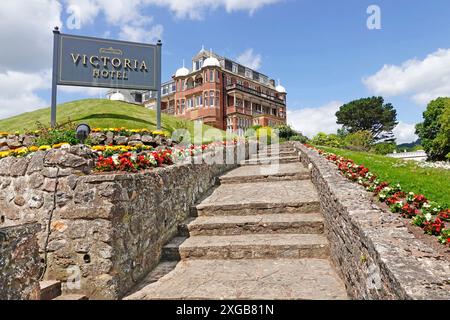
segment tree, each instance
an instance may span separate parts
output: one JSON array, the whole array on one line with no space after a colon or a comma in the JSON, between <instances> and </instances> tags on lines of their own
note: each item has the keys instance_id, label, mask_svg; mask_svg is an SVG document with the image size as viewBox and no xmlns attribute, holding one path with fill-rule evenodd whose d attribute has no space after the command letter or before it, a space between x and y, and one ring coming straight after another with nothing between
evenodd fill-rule
<instances>
[{"instance_id":1,"label":"tree","mask_svg":"<svg viewBox=\"0 0 450 320\"><path fill-rule=\"evenodd\" d=\"M397 113L392 104L388 103L385 104L383 97L367 97L344 104L336 114L338 124L342 124L344 129L350 133L354 133L360 131L371 131L374 140L381 140L393 136L392 131L398 123L396 120L397 116Z\"/></svg>"},{"instance_id":2,"label":"tree","mask_svg":"<svg viewBox=\"0 0 450 320\"><path fill-rule=\"evenodd\" d=\"M432 101L428 104L427 108L423 114L424 121L416 125L416 134L420 137L422 145L430 160L438 161L439 160L446 160L446 158L450 152L450 98L439 98Z\"/></svg>"}]
</instances>

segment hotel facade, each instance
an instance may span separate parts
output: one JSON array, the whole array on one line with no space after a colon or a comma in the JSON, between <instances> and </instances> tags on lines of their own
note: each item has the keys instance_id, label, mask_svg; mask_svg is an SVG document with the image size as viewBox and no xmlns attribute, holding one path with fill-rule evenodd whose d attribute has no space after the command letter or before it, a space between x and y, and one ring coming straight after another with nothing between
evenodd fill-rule
<instances>
[{"instance_id":1,"label":"hotel facade","mask_svg":"<svg viewBox=\"0 0 450 320\"><path fill-rule=\"evenodd\" d=\"M192 58L192 69L190 70L184 66L176 71L171 80L162 84L161 90L162 102L161 106L162 112L176 116L187 120L200 121L205 124L240 135L244 134L247 129L255 125L268 126L274 126L286 123L286 99L287 93L284 87L280 85L276 86L275 81L263 74L239 64L232 60L202 49L199 53ZM156 109L155 93L146 91L110 91L107 97L113 100L124 100L128 102L141 104L150 109Z\"/></svg>"}]
</instances>

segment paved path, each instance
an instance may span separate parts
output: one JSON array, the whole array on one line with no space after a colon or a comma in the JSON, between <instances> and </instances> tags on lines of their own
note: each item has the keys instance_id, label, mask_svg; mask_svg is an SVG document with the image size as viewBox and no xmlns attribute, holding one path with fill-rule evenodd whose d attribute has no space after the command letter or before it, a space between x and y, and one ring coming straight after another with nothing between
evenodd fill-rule
<instances>
[{"instance_id":1,"label":"paved path","mask_svg":"<svg viewBox=\"0 0 450 320\"><path fill-rule=\"evenodd\" d=\"M241 167L221 177L221 185L207 198L196 206L195 216L180 227L180 235L164 247L162 263L125 299L347 299L343 283L329 261L329 244L324 234L324 226L317 193L309 178L309 173L297 160L295 151L283 145L276 157L282 159L281 164L267 165L267 156L254 157L242 163Z\"/></svg>"}]
</instances>

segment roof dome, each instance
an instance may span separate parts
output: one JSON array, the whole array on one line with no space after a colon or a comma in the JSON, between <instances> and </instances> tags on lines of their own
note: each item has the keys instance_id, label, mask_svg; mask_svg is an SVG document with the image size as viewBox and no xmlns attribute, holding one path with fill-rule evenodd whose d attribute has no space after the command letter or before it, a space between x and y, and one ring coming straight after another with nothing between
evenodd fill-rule
<instances>
[{"instance_id":1,"label":"roof dome","mask_svg":"<svg viewBox=\"0 0 450 320\"><path fill-rule=\"evenodd\" d=\"M276 86L276 91L280 93L286 94L287 92L285 88L285 87L282 86L279 80L278 81L278 86Z\"/></svg>"},{"instance_id":2,"label":"roof dome","mask_svg":"<svg viewBox=\"0 0 450 320\"><path fill-rule=\"evenodd\" d=\"M220 67L220 63L218 59L212 56L212 53L211 56L205 60L204 59L203 66L204 67Z\"/></svg>"},{"instance_id":3,"label":"roof dome","mask_svg":"<svg viewBox=\"0 0 450 320\"><path fill-rule=\"evenodd\" d=\"M190 71L185 67L181 67L183 68L180 68L176 71L175 76L176 77L181 77L186 76L188 75Z\"/></svg>"},{"instance_id":4,"label":"roof dome","mask_svg":"<svg viewBox=\"0 0 450 320\"><path fill-rule=\"evenodd\" d=\"M125 101L125 98L123 94L119 92L117 92L115 93L110 96L110 100L115 101Z\"/></svg>"}]
</instances>

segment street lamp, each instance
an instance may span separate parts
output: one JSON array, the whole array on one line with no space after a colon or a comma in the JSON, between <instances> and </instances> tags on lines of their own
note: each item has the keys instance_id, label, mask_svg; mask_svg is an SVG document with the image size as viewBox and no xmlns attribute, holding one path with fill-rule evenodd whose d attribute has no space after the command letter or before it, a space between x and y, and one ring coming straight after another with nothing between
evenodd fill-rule
<instances>
[{"instance_id":1,"label":"street lamp","mask_svg":"<svg viewBox=\"0 0 450 320\"><path fill-rule=\"evenodd\" d=\"M88 137L91 131L91 128L86 124L80 124L76 129L76 136L79 141L83 144Z\"/></svg>"}]
</instances>

